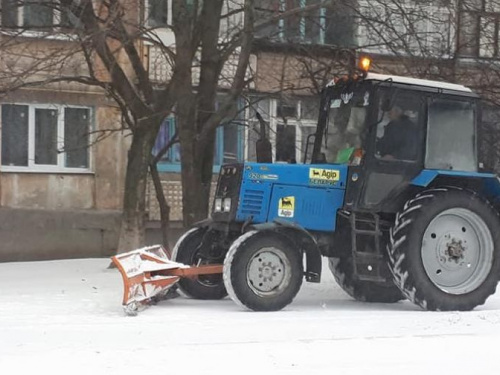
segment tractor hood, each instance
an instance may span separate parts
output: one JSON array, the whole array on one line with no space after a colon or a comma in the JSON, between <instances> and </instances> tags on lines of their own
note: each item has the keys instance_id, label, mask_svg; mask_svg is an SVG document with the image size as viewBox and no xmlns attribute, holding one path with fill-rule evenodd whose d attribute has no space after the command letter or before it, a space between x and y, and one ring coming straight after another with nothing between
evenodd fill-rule
<instances>
[{"instance_id":1,"label":"tractor hood","mask_svg":"<svg viewBox=\"0 0 500 375\"><path fill-rule=\"evenodd\" d=\"M243 172L236 216L236 222L263 223L284 220L309 230L334 231L337 210L343 206L348 169L348 165L336 164L319 164L315 165L301 164L272 164L246 163L243 167Z\"/></svg>"}]
</instances>

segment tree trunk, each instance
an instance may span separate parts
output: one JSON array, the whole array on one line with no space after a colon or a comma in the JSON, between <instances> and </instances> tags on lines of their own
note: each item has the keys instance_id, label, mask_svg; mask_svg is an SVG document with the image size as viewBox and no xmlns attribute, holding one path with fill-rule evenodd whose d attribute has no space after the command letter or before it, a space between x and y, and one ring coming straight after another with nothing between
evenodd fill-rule
<instances>
[{"instance_id":1,"label":"tree trunk","mask_svg":"<svg viewBox=\"0 0 500 375\"><path fill-rule=\"evenodd\" d=\"M208 214L210 191L213 173L213 164L215 141L215 129L204 143L205 147L200 147L196 125L196 107L194 99L194 93L186 93L186 99L180 99L177 108L177 116L180 142L181 146L181 170L183 197L183 220L184 226L188 227L197 222L206 219Z\"/></svg>"},{"instance_id":2,"label":"tree trunk","mask_svg":"<svg viewBox=\"0 0 500 375\"><path fill-rule=\"evenodd\" d=\"M181 144L181 172L183 192L183 218L184 226L188 227L196 222L206 218L208 210L208 200L210 185L204 181L203 171L202 167L204 154L198 147L198 143L196 137L196 130L194 118L194 108L190 115L182 115L180 107L178 109L179 133Z\"/></svg>"},{"instance_id":3,"label":"tree trunk","mask_svg":"<svg viewBox=\"0 0 500 375\"><path fill-rule=\"evenodd\" d=\"M189 227L194 223L207 218L208 212L208 204L212 175L213 153L214 145L212 141L212 151L209 153L199 147L197 135L195 116L195 107L194 95L191 93L186 93L186 97L190 97L190 99L180 99L177 108L177 116L180 142L181 146L181 170L183 197L183 218L184 226Z\"/></svg>"},{"instance_id":4,"label":"tree trunk","mask_svg":"<svg viewBox=\"0 0 500 375\"><path fill-rule=\"evenodd\" d=\"M207 218L208 208L208 199L210 186L202 182L201 177L201 171L198 165L191 168L185 168L183 163L182 177L183 189L183 218L184 226L188 227L197 222Z\"/></svg>"},{"instance_id":5,"label":"tree trunk","mask_svg":"<svg viewBox=\"0 0 500 375\"><path fill-rule=\"evenodd\" d=\"M126 252L138 248L143 247L145 243L145 219L144 215L145 211L145 201L149 162L151 158L151 152L157 132L158 124L147 124L141 123L141 127L134 131L132 143L129 149L125 184L122 221L118 249L118 253Z\"/></svg>"},{"instance_id":6,"label":"tree trunk","mask_svg":"<svg viewBox=\"0 0 500 375\"><path fill-rule=\"evenodd\" d=\"M169 237L168 233L169 229L170 211L170 207L167 202L163 189L157 167L157 163L153 161L150 165L151 176L155 187L156 197L158 201L160 214L160 221L162 237L163 246L166 251L168 256L171 257L171 253L169 243Z\"/></svg>"},{"instance_id":7,"label":"tree trunk","mask_svg":"<svg viewBox=\"0 0 500 375\"><path fill-rule=\"evenodd\" d=\"M223 1L218 0L204 2L200 24L201 59L199 84L196 95L193 91L192 84L191 58L182 47L178 47L178 58L177 65L182 59L187 63L176 66L180 70L185 66L178 78L184 82L179 85L179 92L177 106L177 115L181 149L181 156L183 195L183 220L186 227L207 218L212 177L212 171L214 152L215 131L209 135L209 140L203 142L200 147L199 135L206 122L215 111L216 93L221 64L218 47L220 24L220 17ZM180 39L179 33L176 39Z\"/></svg>"}]
</instances>

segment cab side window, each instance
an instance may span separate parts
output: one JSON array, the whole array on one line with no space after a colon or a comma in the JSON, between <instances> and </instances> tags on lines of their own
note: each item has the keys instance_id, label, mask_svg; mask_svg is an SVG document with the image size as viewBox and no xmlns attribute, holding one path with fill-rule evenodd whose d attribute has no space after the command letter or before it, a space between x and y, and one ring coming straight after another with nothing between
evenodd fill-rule
<instances>
[{"instance_id":1,"label":"cab side window","mask_svg":"<svg viewBox=\"0 0 500 375\"><path fill-rule=\"evenodd\" d=\"M425 164L426 168L433 169L442 169L468 171L477 171L477 162L475 148L475 103L468 101L445 99L431 99L428 106L427 150Z\"/></svg>"},{"instance_id":2,"label":"cab side window","mask_svg":"<svg viewBox=\"0 0 500 375\"><path fill-rule=\"evenodd\" d=\"M376 157L383 160L412 161L417 160L419 148L419 127L422 108L422 103L419 97L411 96L401 92L397 92L392 94L392 98L382 97L379 104L379 121L377 128Z\"/></svg>"}]
</instances>

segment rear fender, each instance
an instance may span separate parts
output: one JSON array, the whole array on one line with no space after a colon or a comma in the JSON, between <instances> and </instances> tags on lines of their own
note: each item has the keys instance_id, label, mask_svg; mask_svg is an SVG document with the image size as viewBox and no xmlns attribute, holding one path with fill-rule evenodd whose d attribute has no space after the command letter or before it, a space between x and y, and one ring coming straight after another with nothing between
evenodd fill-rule
<instances>
[{"instance_id":1,"label":"rear fender","mask_svg":"<svg viewBox=\"0 0 500 375\"><path fill-rule=\"evenodd\" d=\"M412 179L411 184L415 186L426 187L430 186L437 178L459 179L497 179L496 175L491 173L477 172L468 172L448 170L435 170L423 169L417 176Z\"/></svg>"},{"instance_id":2,"label":"rear fender","mask_svg":"<svg viewBox=\"0 0 500 375\"><path fill-rule=\"evenodd\" d=\"M485 198L496 207L500 207L500 182L498 176L492 173L476 172L466 172L443 170L423 170L420 174L411 181L412 185L427 188L435 186L453 186L473 191Z\"/></svg>"}]
</instances>

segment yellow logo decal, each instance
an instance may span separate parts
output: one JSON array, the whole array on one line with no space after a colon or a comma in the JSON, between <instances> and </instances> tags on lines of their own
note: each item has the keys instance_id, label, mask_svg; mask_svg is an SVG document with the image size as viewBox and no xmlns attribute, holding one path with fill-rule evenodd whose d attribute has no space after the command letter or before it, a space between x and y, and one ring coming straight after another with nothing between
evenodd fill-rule
<instances>
[{"instance_id":1,"label":"yellow logo decal","mask_svg":"<svg viewBox=\"0 0 500 375\"><path fill-rule=\"evenodd\" d=\"M291 218L294 216L295 204L295 197L293 196L289 196L287 197L283 197L279 199L278 216L280 217Z\"/></svg>"},{"instance_id":2,"label":"yellow logo decal","mask_svg":"<svg viewBox=\"0 0 500 375\"><path fill-rule=\"evenodd\" d=\"M309 176L310 180L334 181L338 181L340 177L340 174L339 170L328 169L310 168L309 172Z\"/></svg>"}]
</instances>

